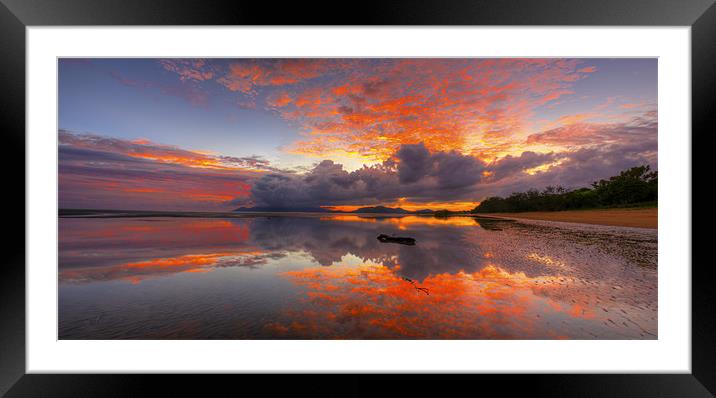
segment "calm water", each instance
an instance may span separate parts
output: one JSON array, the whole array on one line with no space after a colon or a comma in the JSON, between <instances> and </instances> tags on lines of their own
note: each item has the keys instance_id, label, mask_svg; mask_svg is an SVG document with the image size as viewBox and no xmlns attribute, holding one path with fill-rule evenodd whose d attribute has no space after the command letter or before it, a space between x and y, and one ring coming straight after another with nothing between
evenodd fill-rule
<instances>
[{"instance_id":1,"label":"calm water","mask_svg":"<svg viewBox=\"0 0 716 398\"><path fill-rule=\"evenodd\" d=\"M418 216L380 217L349 215L304 216L229 218L128 217L124 218L59 218L59 338L64 339L586 339L655 339L657 335L657 230L540 222L522 222L456 217L445 219ZM376 236L382 233L414 237L418 241L415 247L377 241Z\"/></svg>"}]
</instances>

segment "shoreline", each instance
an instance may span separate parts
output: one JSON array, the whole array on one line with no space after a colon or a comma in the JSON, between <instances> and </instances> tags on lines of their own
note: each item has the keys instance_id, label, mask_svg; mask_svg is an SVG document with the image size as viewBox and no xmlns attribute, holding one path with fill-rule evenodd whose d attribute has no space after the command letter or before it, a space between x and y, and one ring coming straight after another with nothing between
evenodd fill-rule
<instances>
[{"instance_id":1,"label":"shoreline","mask_svg":"<svg viewBox=\"0 0 716 398\"><path fill-rule=\"evenodd\" d=\"M509 219L520 219L565 222L613 226L645 228L658 229L658 207L650 208L621 208L607 209L575 210L548 212L493 213L479 213L475 215L479 217L482 216Z\"/></svg>"},{"instance_id":2,"label":"shoreline","mask_svg":"<svg viewBox=\"0 0 716 398\"><path fill-rule=\"evenodd\" d=\"M451 214L446 217L465 217L510 219L517 220L521 219L577 223L597 225L645 228L656 229L658 225L658 207L650 208L621 208L557 211L497 213L475 213ZM156 217L201 218L240 218L286 216L300 217L321 216L350 215L361 217L403 217L407 216L428 217L434 217L433 214L372 213L327 212L323 213L293 212L202 212L166 211L98 210L90 209L60 209L58 216L62 218L135 218L139 217L152 218Z\"/></svg>"}]
</instances>

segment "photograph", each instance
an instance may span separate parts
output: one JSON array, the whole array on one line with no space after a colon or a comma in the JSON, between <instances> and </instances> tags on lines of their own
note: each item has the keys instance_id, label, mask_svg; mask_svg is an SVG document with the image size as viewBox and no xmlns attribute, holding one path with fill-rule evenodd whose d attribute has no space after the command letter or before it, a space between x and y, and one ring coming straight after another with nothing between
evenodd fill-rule
<instances>
[{"instance_id":1,"label":"photograph","mask_svg":"<svg viewBox=\"0 0 716 398\"><path fill-rule=\"evenodd\" d=\"M704 139L712 134L716 85L716 0L658 1L535 1L375 2L344 13L330 7L242 2L152 2L128 0L0 0L3 131L7 133L9 258L0 278L0 397L168 395L217 374L205 393L219 397L236 391L236 382L275 395L326 392L346 396L457 393L480 385L515 395L559 397L715 397L716 379L713 267L698 257L709 212L697 212L707 171ZM420 382L375 386L371 375L419 376ZM337 388L300 380L292 375L339 376ZM428 383L431 375L461 374L463 383ZM269 376L290 376L291 383L265 383Z\"/></svg>"},{"instance_id":2,"label":"photograph","mask_svg":"<svg viewBox=\"0 0 716 398\"><path fill-rule=\"evenodd\" d=\"M57 57L57 338L66 340L658 340L658 57L578 57L250 58Z\"/></svg>"}]
</instances>

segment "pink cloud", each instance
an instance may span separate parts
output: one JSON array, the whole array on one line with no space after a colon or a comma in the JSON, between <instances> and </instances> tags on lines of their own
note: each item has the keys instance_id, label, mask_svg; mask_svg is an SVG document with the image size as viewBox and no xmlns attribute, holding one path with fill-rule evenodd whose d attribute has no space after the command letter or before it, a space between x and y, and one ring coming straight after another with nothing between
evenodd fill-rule
<instances>
[{"instance_id":1,"label":"pink cloud","mask_svg":"<svg viewBox=\"0 0 716 398\"><path fill-rule=\"evenodd\" d=\"M230 210L237 198L249 198L252 181L260 177L265 171L274 170L265 160L257 157L236 158L228 156L212 155L154 143L144 140L131 141L84 134L75 134L60 130L59 163L59 190L60 206L67 208L103 208L165 210Z\"/></svg>"},{"instance_id":2,"label":"pink cloud","mask_svg":"<svg viewBox=\"0 0 716 398\"><path fill-rule=\"evenodd\" d=\"M176 73L182 81L186 80L201 81L209 80L215 77L216 72L206 60L200 59L162 59L159 62L162 67L168 71Z\"/></svg>"}]
</instances>

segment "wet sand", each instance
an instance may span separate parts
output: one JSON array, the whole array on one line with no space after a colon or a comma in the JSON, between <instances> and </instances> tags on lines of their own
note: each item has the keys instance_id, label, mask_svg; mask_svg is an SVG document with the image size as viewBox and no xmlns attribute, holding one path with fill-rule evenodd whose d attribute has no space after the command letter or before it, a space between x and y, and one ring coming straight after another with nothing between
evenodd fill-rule
<instances>
[{"instance_id":1,"label":"wet sand","mask_svg":"<svg viewBox=\"0 0 716 398\"><path fill-rule=\"evenodd\" d=\"M511 213L494 213L480 214L480 216L488 216L512 219L525 219L579 223L601 225L647 228L657 229L658 225L658 208L616 209L580 210L552 212L533 212Z\"/></svg>"}]
</instances>

